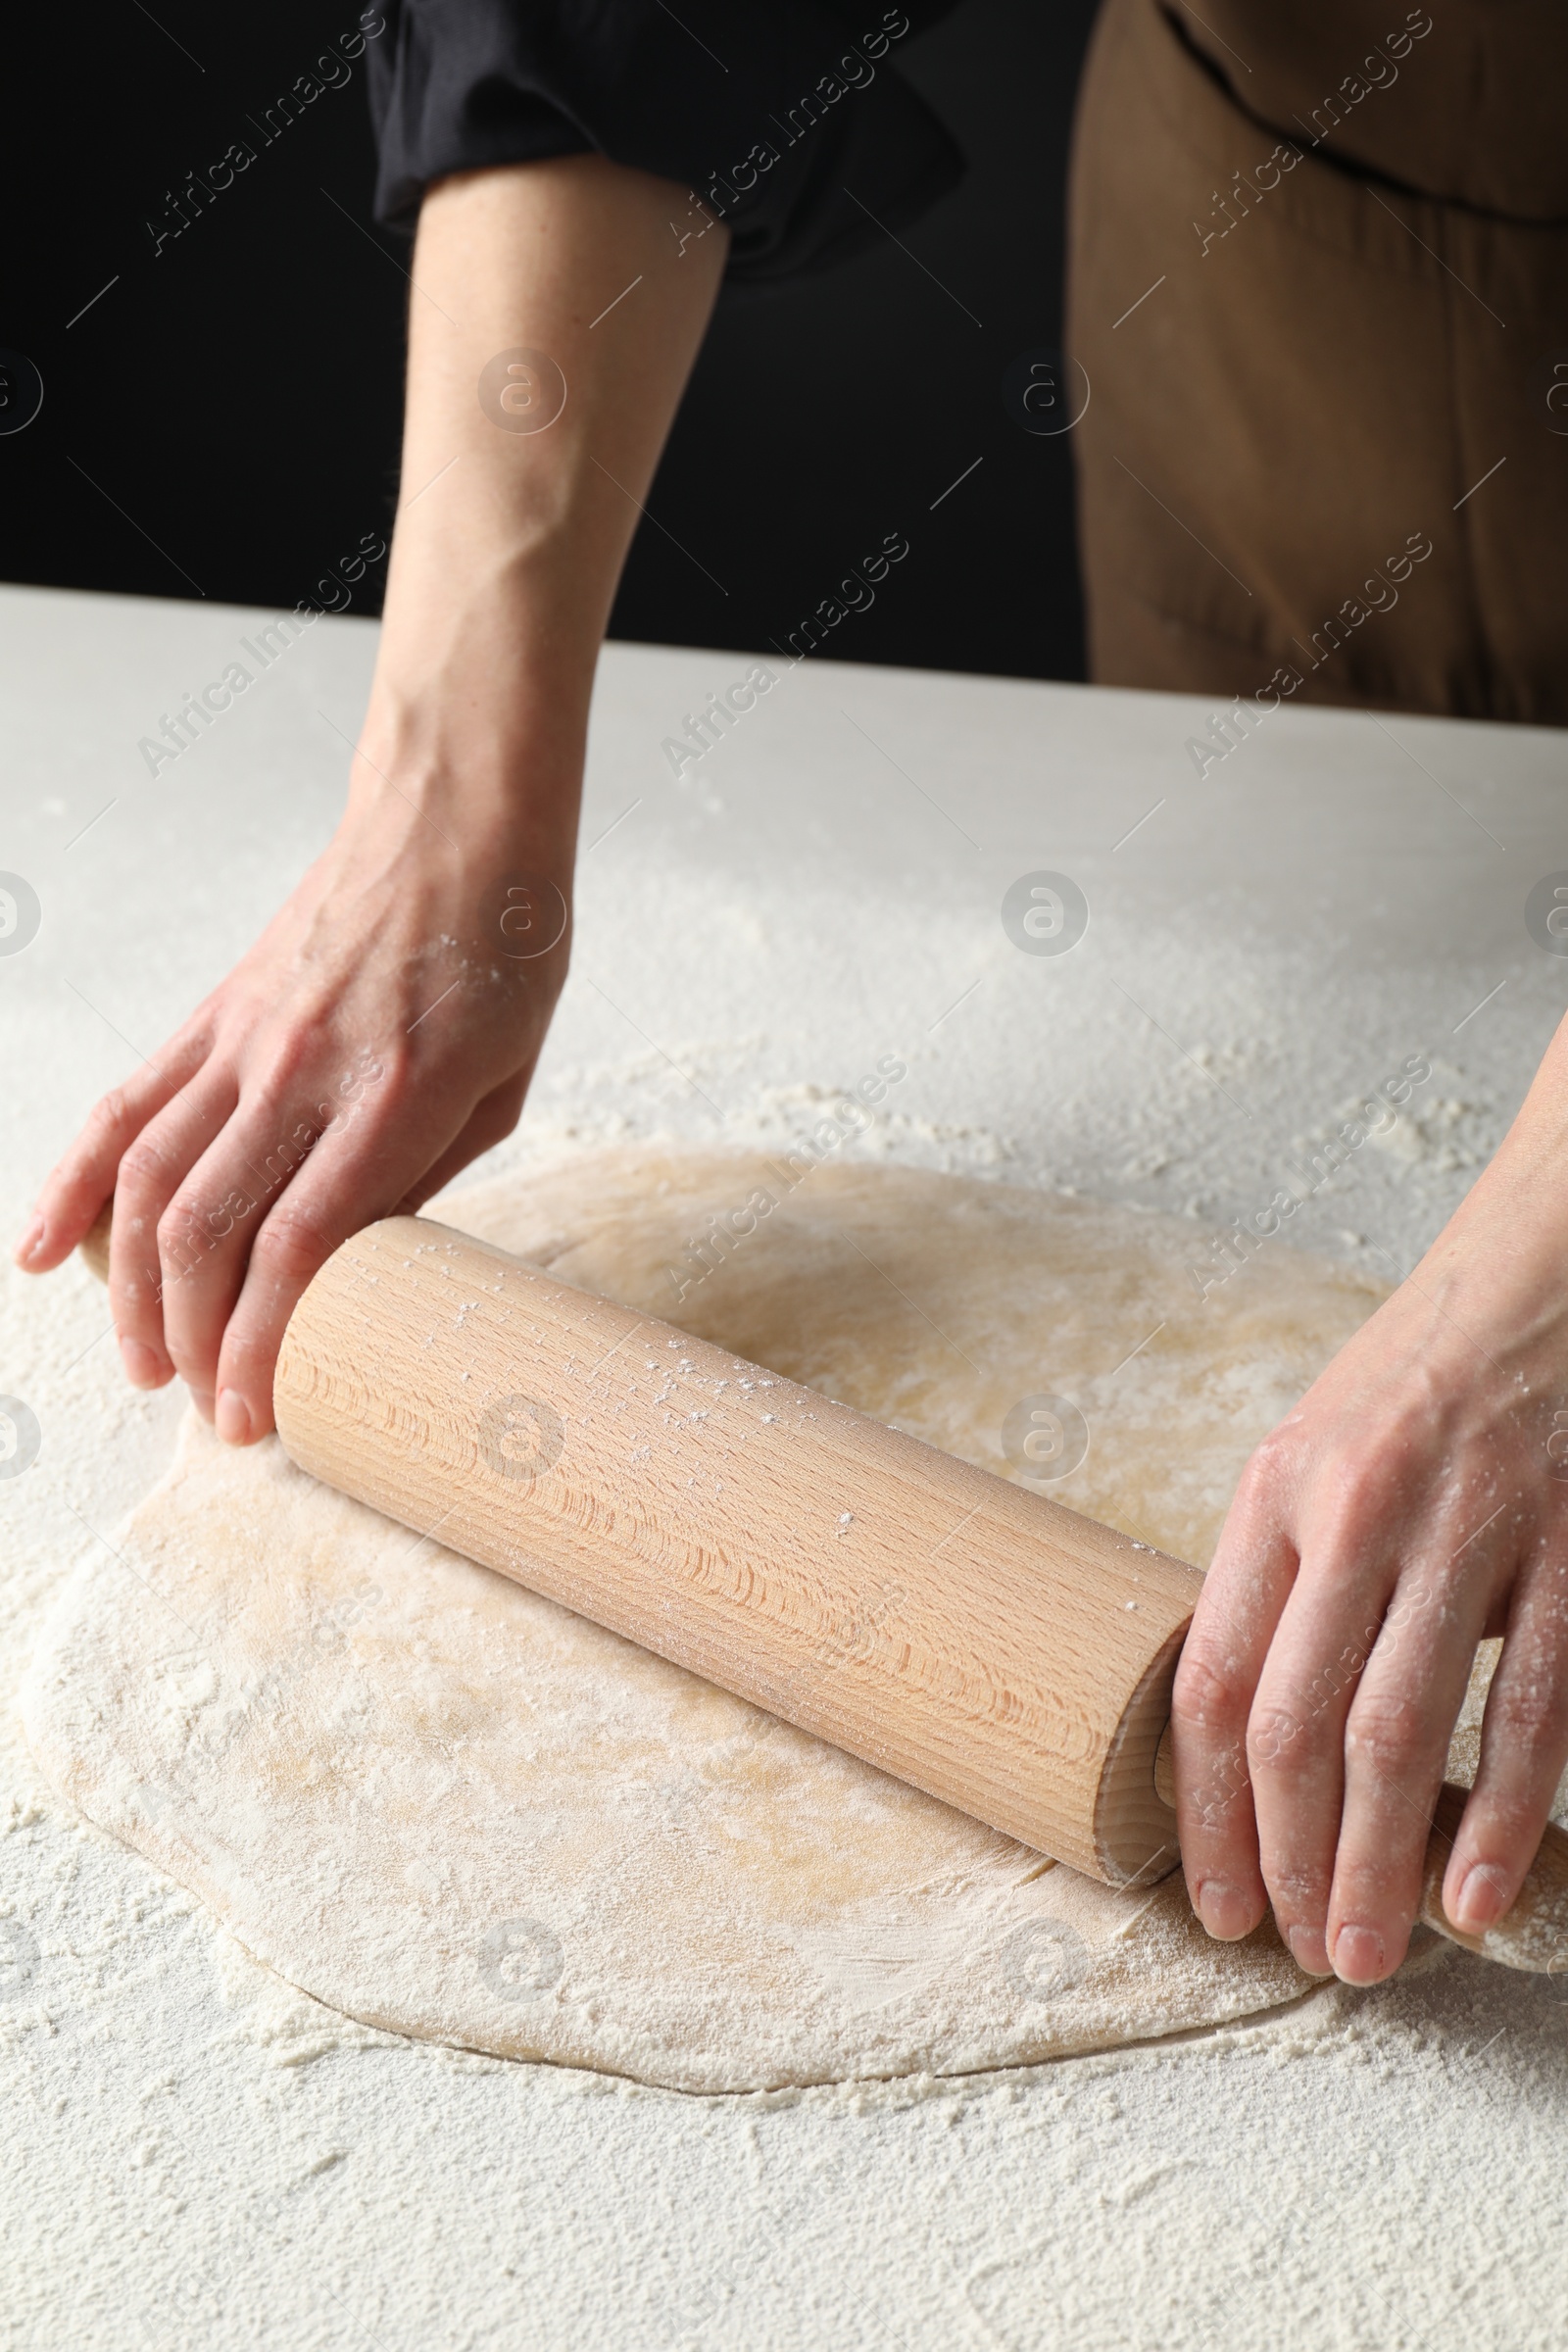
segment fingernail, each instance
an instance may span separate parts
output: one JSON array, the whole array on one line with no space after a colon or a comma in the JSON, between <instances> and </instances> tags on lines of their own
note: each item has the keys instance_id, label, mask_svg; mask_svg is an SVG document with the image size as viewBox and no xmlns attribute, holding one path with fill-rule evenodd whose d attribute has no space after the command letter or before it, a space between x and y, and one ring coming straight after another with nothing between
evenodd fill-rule
<instances>
[{"instance_id":1,"label":"fingernail","mask_svg":"<svg viewBox=\"0 0 1568 2352\"><path fill-rule=\"evenodd\" d=\"M244 1396L229 1387L219 1392L216 1402L216 1427L218 1435L226 1443L238 1446L249 1444L252 1434L251 1414Z\"/></svg>"},{"instance_id":2,"label":"fingernail","mask_svg":"<svg viewBox=\"0 0 1568 2352\"><path fill-rule=\"evenodd\" d=\"M1218 1878L1211 1878L1200 1883L1196 1898L1200 1920L1210 1936L1223 1940L1235 1940L1246 1935L1252 1922L1248 1914L1242 1894L1231 1883Z\"/></svg>"},{"instance_id":3,"label":"fingernail","mask_svg":"<svg viewBox=\"0 0 1568 2352\"><path fill-rule=\"evenodd\" d=\"M42 1216L34 1216L26 1231L19 1242L14 1252L15 1261L19 1266L26 1267L38 1250L45 1235L45 1224Z\"/></svg>"},{"instance_id":4,"label":"fingernail","mask_svg":"<svg viewBox=\"0 0 1568 2352\"><path fill-rule=\"evenodd\" d=\"M132 1385L139 1388L151 1388L161 1385L167 1376L164 1364L158 1354L144 1343L126 1335L122 1335L119 1344L124 1370Z\"/></svg>"},{"instance_id":5,"label":"fingernail","mask_svg":"<svg viewBox=\"0 0 1568 2352\"><path fill-rule=\"evenodd\" d=\"M1480 1934L1495 1924L1507 1908L1508 1886L1503 1875L1494 1865L1475 1864L1470 1867L1462 1883L1455 1906L1449 1914L1453 1924L1465 1933Z\"/></svg>"},{"instance_id":6,"label":"fingernail","mask_svg":"<svg viewBox=\"0 0 1568 2352\"><path fill-rule=\"evenodd\" d=\"M1332 1956L1335 1973L1345 1982L1354 1984L1369 1984L1378 1980L1384 1969L1385 1949L1383 1938L1374 1931L1363 1926L1348 1925L1341 1929L1335 1942Z\"/></svg>"},{"instance_id":7,"label":"fingernail","mask_svg":"<svg viewBox=\"0 0 1568 2352\"><path fill-rule=\"evenodd\" d=\"M1310 1975L1322 1977L1333 1974L1322 1932L1298 1925L1287 1931L1287 1941L1298 1966Z\"/></svg>"}]
</instances>

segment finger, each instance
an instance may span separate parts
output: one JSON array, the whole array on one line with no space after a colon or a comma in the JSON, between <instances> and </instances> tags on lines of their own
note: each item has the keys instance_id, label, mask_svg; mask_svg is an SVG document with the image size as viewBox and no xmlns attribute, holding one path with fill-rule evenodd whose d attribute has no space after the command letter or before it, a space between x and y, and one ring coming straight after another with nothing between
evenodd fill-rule
<instances>
[{"instance_id":1,"label":"finger","mask_svg":"<svg viewBox=\"0 0 1568 2352\"><path fill-rule=\"evenodd\" d=\"M1463 1699L1490 1599L1487 1579L1452 1576L1450 1559L1437 1567L1425 1565L1402 1576L1348 1714L1345 1732L1345 1796L1325 1936L1337 1975L1360 1985L1382 1981L1402 1963L1420 1898L1424 1859L1452 1729Z\"/></svg>"},{"instance_id":2,"label":"finger","mask_svg":"<svg viewBox=\"0 0 1568 2352\"><path fill-rule=\"evenodd\" d=\"M258 1117L240 1102L234 1113L186 1174L166 1206L158 1227L165 1345L176 1368L195 1396L213 1397L223 1331L242 1285L247 1251L261 1221L268 1181L268 1162L258 1147Z\"/></svg>"},{"instance_id":3,"label":"finger","mask_svg":"<svg viewBox=\"0 0 1568 2352\"><path fill-rule=\"evenodd\" d=\"M62 1263L87 1233L116 1187L121 1158L148 1123L188 1084L207 1057L211 1043L205 1031L192 1031L177 1036L160 1054L97 1102L77 1137L44 1182L31 1220L15 1250L16 1262L29 1272L45 1272Z\"/></svg>"},{"instance_id":4,"label":"finger","mask_svg":"<svg viewBox=\"0 0 1568 2352\"><path fill-rule=\"evenodd\" d=\"M1342 1566L1332 1539L1322 1538L1315 1552L1310 1544L1258 1681L1248 1736L1261 1871L1281 1935L1304 1970L1323 1976L1332 1972L1326 1930L1343 1806L1345 1727L1358 1682L1381 1631L1392 1572L1372 1564Z\"/></svg>"},{"instance_id":5,"label":"finger","mask_svg":"<svg viewBox=\"0 0 1568 2352\"><path fill-rule=\"evenodd\" d=\"M1540 1550L1516 1580L1505 1644L1489 1691L1484 1717L1480 1765L1445 1875L1443 1900L1447 1917L1466 1934L1482 1935L1511 1908L1538 1848L1568 1754L1568 1557L1546 1558Z\"/></svg>"},{"instance_id":6,"label":"finger","mask_svg":"<svg viewBox=\"0 0 1568 2352\"><path fill-rule=\"evenodd\" d=\"M145 1125L121 1157L115 1187L116 1207L111 1236L109 1276L111 1306L127 1376L136 1386L163 1386L177 1367L165 1339L164 1298L168 1273L160 1255L159 1227L170 1200L232 1109L236 1092L233 1077L208 1063L194 1081Z\"/></svg>"},{"instance_id":7,"label":"finger","mask_svg":"<svg viewBox=\"0 0 1568 2352\"><path fill-rule=\"evenodd\" d=\"M327 1258L353 1232L392 1212L441 1152L444 1136L469 1116L468 1104L424 1103L416 1126L404 1083L388 1074L373 1105L342 1138L327 1137L267 1208L252 1236L242 1285L223 1334L217 1374L217 1427L228 1443L249 1444L272 1427L272 1379L282 1335L300 1296Z\"/></svg>"},{"instance_id":8,"label":"finger","mask_svg":"<svg viewBox=\"0 0 1568 2352\"><path fill-rule=\"evenodd\" d=\"M1250 1933L1264 1916L1268 1901L1259 1866L1246 1736L1256 1682L1298 1570L1296 1550L1280 1524L1278 1484L1269 1455L1255 1456L1241 1484L1203 1587L1177 1671L1172 1705L1180 1839L1186 1880L1195 1911L1211 1936L1231 1940Z\"/></svg>"},{"instance_id":9,"label":"finger","mask_svg":"<svg viewBox=\"0 0 1568 2352\"><path fill-rule=\"evenodd\" d=\"M396 1093L378 1098L373 1115L335 1151L313 1164L309 1184L299 1175L247 1238L255 1246L232 1313L227 1316L216 1375L218 1428L230 1443L247 1444L272 1427L271 1389L277 1351L294 1306L322 1263L352 1233L387 1214L411 1213L516 1124L530 1072L525 1070L495 1089L469 1111L456 1138L432 1158L406 1126L398 1133L393 1108ZM426 1139L438 1137L444 1122L438 1106L430 1105L423 1124Z\"/></svg>"},{"instance_id":10,"label":"finger","mask_svg":"<svg viewBox=\"0 0 1568 2352\"><path fill-rule=\"evenodd\" d=\"M359 1178L355 1196L375 1195L374 1161L386 1142L359 1111L327 1097L310 1105L308 1079L291 1072L275 1086L254 1084L166 1204L158 1234L168 1353L196 1396L215 1396L225 1330L246 1283L248 1258L265 1225L319 1152L340 1170L348 1164L343 1148L352 1137ZM249 1434L262 1435L269 1423L264 1414ZM228 1421L241 1428L231 1399Z\"/></svg>"}]
</instances>

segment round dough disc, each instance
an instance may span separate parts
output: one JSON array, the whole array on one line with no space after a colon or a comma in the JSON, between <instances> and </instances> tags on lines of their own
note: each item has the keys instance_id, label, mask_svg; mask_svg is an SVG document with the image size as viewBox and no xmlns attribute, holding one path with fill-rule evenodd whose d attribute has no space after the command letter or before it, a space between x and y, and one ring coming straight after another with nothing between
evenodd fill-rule
<instances>
[{"instance_id":1,"label":"round dough disc","mask_svg":"<svg viewBox=\"0 0 1568 2352\"><path fill-rule=\"evenodd\" d=\"M1151 1891L1106 1890L489 1572L313 1482L270 1441L235 1454L190 1415L170 1475L67 1590L28 1677L24 1721L43 1767L85 1814L197 1892L251 1952L295 1985L355 2018L395 2032L510 2056L592 2067L696 2092L995 2068L1199 2027L1278 2005L1308 1988L1268 1926L1239 1945L1214 1945L1193 1922L1179 1876ZM1063 1396L1083 1415L1088 1453L1048 1491L1141 1539L1205 1563L1246 1455L1383 1296L1361 1276L1272 1244L1209 1290L1208 1235L1188 1221L910 1168L826 1164L804 1176L754 1155L613 1152L469 1189L441 1204L443 1219L845 1400L1006 1477L1037 1468L1002 1433L1019 1400Z\"/></svg>"}]
</instances>

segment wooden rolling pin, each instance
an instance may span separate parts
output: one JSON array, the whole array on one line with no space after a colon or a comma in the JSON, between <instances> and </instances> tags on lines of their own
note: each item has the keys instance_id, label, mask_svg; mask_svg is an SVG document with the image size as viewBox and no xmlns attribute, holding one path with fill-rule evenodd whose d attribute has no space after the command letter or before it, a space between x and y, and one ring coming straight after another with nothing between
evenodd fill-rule
<instances>
[{"instance_id":1,"label":"wooden rolling pin","mask_svg":"<svg viewBox=\"0 0 1568 2352\"><path fill-rule=\"evenodd\" d=\"M1201 1580L1194 1569L668 1325L577 1290L497 1249L423 1219L398 1216L367 1228L340 1248L308 1288L288 1325L273 1383L277 1432L294 1460L323 1481L1031 1845L1110 1885L1165 1875L1178 1861L1174 1815L1153 1781L1176 1659Z\"/></svg>"},{"instance_id":2,"label":"wooden rolling pin","mask_svg":"<svg viewBox=\"0 0 1568 2352\"><path fill-rule=\"evenodd\" d=\"M1173 1671L1202 1578L1197 1570L662 1322L582 1292L496 1248L422 1218L395 1217L367 1228L341 1247L307 1289L288 1325L273 1387L278 1435L296 1463L332 1486L1106 1885L1152 1884L1178 1865L1167 1724ZM1568 1966L1568 1838L1551 1826L1509 1916L1481 1938L1459 1935L1441 1910L1441 1883L1466 1791L1445 1785L1428 1845L1421 1920L1505 1965L1552 1973ZM83 1248L102 1270L107 1220Z\"/></svg>"}]
</instances>

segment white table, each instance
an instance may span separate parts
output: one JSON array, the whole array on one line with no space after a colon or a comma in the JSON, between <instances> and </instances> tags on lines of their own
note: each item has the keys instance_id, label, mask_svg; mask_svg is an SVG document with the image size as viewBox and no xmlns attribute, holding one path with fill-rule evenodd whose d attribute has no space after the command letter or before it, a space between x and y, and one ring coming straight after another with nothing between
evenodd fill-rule
<instances>
[{"instance_id":1,"label":"white table","mask_svg":"<svg viewBox=\"0 0 1568 2352\"><path fill-rule=\"evenodd\" d=\"M26 1757L8 1701L60 1578L167 1459L179 1401L171 1394L86 1409L80 1359L104 1325L102 1295L76 1269L55 1277L47 1335L24 1345L7 1277L0 1391L37 1397L45 1448L26 1476L0 1485L0 1633L8 1705L0 1745L0 2086L9 2182L0 2344L372 2346L1012 2347L1517 2346L1562 2333L1559 2218L1568 2160L1568 2011L1549 1987L1440 1952L1375 1995L1327 1992L1274 2022L1002 2078L711 2102L399 2044L339 2026L275 1985L137 1858L74 1824ZM1412 1053L1435 1066L1390 1145L1363 1148L1298 1218L1298 1239L1391 1273L1426 1242L1494 1145L1562 1008L1568 967L1525 931L1528 889L1568 860L1563 738L1551 732L1283 710L1200 781L1185 747L1208 711L1183 699L819 664L798 667L678 782L660 746L749 663L739 656L613 647L603 662L589 766L576 964L523 1126L493 1165L615 1138L780 1139L888 1052L910 1063L878 1145L899 1157L1230 1218L1267 1201L1288 1159ZM8 1116L0 1128L0 1226L8 1239L81 1116L228 966L330 831L374 653L371 623L323 619L179 760L149 777L135 746L269 617L225 608L0 591L5 753L0 868L26 876L43 907L37 938L0 965ZM1069 873L1092 909L1085 938L1063 956L1019 954L999 918L1006 887L1039 869Z\"/></svg>"}]
</instances>

